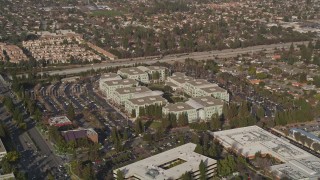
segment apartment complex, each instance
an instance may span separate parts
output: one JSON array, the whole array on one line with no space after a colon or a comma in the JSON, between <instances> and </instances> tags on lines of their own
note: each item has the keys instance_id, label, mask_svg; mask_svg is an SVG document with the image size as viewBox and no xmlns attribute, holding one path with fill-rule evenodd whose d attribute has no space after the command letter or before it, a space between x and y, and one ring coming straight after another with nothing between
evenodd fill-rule
<instances>
[{"instance_id":1,"label":"apartment complex","mask_svg":"<svg viewBox=\"0 0 320 180\"><path fill-rule=\"evenodd\" d=\"M207 169L206 172L206 176L208 179L213 177L215 175L217 166L217 161L202 155L194 152L196 145L192 143L188 143L183 145L161 153L139 161L120 168L113 171L115 179L117 176L117 172L122 171L126 179L146 180L150 180L179 179L185 172L190 172L193 178L191 178L197 180L201 178L200 177L199 165L201 161L205 163Z\"/></svg>"},{"instance_id":2,"label":"apartment complex","mask_svg":"<svg viewBox=\"0 0 320 180\"><path fill-rule=\"evenodd\" d=\"M1 139L0 140L0 161L1 161L3 157L7 154L7 152Z\"/></svg>"},{"instance_id":3,"label":"apartment complex","mask_svg":"<svg viewBox=\"0 0 320 180\"><path fill-rule=\"evenodd\" d=\"M140 114L139 109L142 107L144 107L152 105L157 105L162 106L166 104L167 102L167 100L162 97L163 96L157 95L155 96L146 96L135 98L129 99L126 101L125 102L125 110L129 113L131 114L134 110L137 118Z\"/></svg>"},{"instance_id":4,"label":"apartment complex","mask_svg":"<svg viewBox=\"0 0 320 180\"><path fill-rule=\"evenodd\" d=\"M9 45L5 43L0 43L0 61L7 61L14 63L18 63L20 61L24 60L28 60L28 58L27 57L19 47L15 45Z\"/></svg>"},{"instance_id":5,"label":"apartment complex","mask_svg":"<svg viewBox=\"0 0 320 180\"><path fill-rule=\"evenodd\" d=\"M187 114L189 124L190 123L196 122L199 120L203 120L205 121L211 118L213 114L216 114L221 115L224 102L222 100L216 99L210 96L205 96L203 97L198 97L189 99L187 102L181 102L173 104L169 104L164 107L163 108L163 114L167 115L167 114L171 113L176 115L177 117L183 113Z\"/></svg>"},{"instance_id":6,"label":"apartment complex","mask_svg":"<svg viewBox=\"0 0 320 180\"><path fill-rule=\"evenodd\" d=\"M39 32L40 38L36 40L24 41L22 43L23 47L27 49L36 60L45 60L49 63L67 63L72 60L89 61L97 60L101 60L101 57L96 54L91 50L90 50L85 47L85 43L81 36L81 35L75 33L71 31L65 30L61 30L54 33L52 33L45 31Z\"/></svg>"}]
</instances>

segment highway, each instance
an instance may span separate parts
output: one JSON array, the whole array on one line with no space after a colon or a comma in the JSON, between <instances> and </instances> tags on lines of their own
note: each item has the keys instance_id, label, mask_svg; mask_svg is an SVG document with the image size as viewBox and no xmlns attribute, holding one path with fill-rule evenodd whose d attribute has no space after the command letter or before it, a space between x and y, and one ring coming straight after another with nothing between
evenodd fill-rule
<instances>
[{"instance_id":1,"label":"highway","mask_svg":"<svg viewBox=\"0 0 320 180\"><path fill-rule=\"evenodd\" d=\"M290 43L285 43L266 45L262 45L243 48L231 49L218 50L202 52L183 53L179 54L174 54L161 57L159 56L144 57L127 59L118 59L110 62L110 61L97 64L93 64L85 65L81 67L77 67L68 69L60 70L47 71L43 71L38 73L40 75L46 74L51 75L59 75L76 74L81 72L85 72L94 69L92 70L104 69L102 68L121 66L129 66L138 63L152 64L158 62L164 62L171 63L175 61L183 61L187 58L191 58L195 60L204 60L211 59L215 57L224 58L235 57L242 54L250 53L254 53L262 51L266 53L273 53L275 50L275 48L283 48L287 49L292 45L291 41ZM292 42L295 46L304 44L308 45L308 41L304 41L300 42Z\"/></svg>"}]
</instances>

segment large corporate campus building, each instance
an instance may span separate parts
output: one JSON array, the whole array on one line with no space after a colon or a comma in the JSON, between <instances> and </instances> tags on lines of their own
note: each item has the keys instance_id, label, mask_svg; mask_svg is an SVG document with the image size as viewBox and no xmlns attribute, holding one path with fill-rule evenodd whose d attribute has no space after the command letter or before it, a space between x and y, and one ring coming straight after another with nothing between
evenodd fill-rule
<instances>
[{"instance_id":1,"label":"large corporate campus building","mask_svg":"<svg viewBox=\"0 0 320 180\"><path fill-rule=\"evenodd\" d=\"M178 116L183 113L187 115L189 123L196 122L199 120L206 120L211 118L213 114L221 115L224 102L229 102L229 93L225 90L221 88L215 83L211 83L203 79L195 79L179 72L175 73L171 76L168 76L167 70L165 67L153 66L139 66L137 67L123 68L118 70L117 73L108 73L101 76L99 83L99 89L108 99L117 105L124 108L127 114L134 114L136 119L139 115L139 109L152 105L162 106L162 114L167 115L170 113ZM163 93L162 91L153 91L143 85L147 85L153 82L165 82L165 86L170 86L175 91L182 92L191 98L187 101L172 104L162 97Z\"/></svg>"},{"instance_id":2,"label":"large corporate campus building","mask_svg":"<svg viewBox=\"0 0 320 180\"><path fill-rule=\"evenodd\" d=\"M206 166L206 174L208 178L213 177L216 172L217 165L217 161L202 155L194 152L196 145L192 143L188 143L183 145L161 153L125 166L115 170L113 170L115 179L118 171L122 171L126 179L145 180L156 180L175 179L179 179L185 172L190 172L195 180L200 178L199 165L202 160Z\"/></svg>"},{"instance_id":3,"label":"large corporate campus building","mask_svg":"<svg viewBox=\"0 0 320 180\"><path fill-rule=\"evenodd\" d=\"M313 179L315 180L320 178L320 159L306 151L301 149L287 141L286 139L280 138L257 126L250 126L246 127L216 132L211 133L215 139L219 141L226 149L231 150L246 157L250 158L254 158L255 154L260 151L262 155L268 154L283 163L271 166L271 171L276 174L279 178L283 176L287 176L291 179Z\"/></svg>"}]
</instances>

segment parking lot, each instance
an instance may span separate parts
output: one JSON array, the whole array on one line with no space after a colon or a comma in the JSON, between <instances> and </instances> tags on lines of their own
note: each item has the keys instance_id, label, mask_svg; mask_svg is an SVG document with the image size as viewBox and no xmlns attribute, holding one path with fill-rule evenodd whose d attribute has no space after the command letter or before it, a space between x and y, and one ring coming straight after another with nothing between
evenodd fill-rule
<instances>
[{"instance_id":1,"label":"parking lot","mask_svg":"<svg viewBox=\"0 0 320 180\"><path fill-rule=\"evenodd\" d=\"M67 110L70 103L73 105L76 115L75 121L78 126L85 128L94 128L99 134L99 141L101 144L108 144L105 141L113 128L117 128L120 129L129 127L129 129L133 127L132 121L130 121L120 113L112 106L108 102L104 97L99 94L98 89L98 81L99 77L96 77L75 82L58 82L53 84L39 85L28 91L33 93L38 107L46 117L50 117L67 114ZM105 148L109 148L106 145Z\"/></svg>"}]
</instances>

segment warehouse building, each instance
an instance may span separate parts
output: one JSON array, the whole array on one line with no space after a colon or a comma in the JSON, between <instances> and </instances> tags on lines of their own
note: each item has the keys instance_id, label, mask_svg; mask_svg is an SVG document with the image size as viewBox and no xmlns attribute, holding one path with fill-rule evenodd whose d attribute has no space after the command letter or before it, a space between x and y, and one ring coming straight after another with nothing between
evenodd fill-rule
<instances>
[{"instance_id":1,"label":"warehouse building","mask_svg":"<svg viewBox=\"0 0 320 180\"><path fill-rule=\"evenodd\" d=\"M113 171L115 180L117 178L117 174L118 170L123 172L126 179L147 180L157 180L174 179L178 179L186 172L191 172L194 180L200 179L199 165L201 161L205 163L206 167L206 174L208 179L213 177L215 175L217 166L217 161L202 155L194 152L197 144L189 143L161 153L139 161L120 168Z\"/></svg>"}]
</instances>

